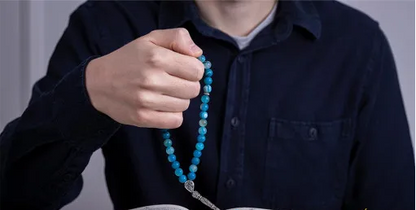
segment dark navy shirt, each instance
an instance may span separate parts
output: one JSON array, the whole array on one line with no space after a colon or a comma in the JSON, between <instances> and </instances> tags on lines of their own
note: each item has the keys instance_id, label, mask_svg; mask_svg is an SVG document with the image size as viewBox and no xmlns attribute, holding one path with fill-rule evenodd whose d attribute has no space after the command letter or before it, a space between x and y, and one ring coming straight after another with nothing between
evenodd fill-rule
<instances>
[{"instance_id":1,"label":"dark navy shirt","mask_svg":"<svg viewBox=\"0 0 416 210\"><path fill-rule=\"evenodd\" d=\"M189 194L179 182L167 159L160 130L121 125L93 108L86 92L84 75L86 66L91 59L107 54L131 41L156 29L183 27L188 29L193 39L212 63L214 72L209 114L207 139L195 181L197 190L222 209L245 206L289 210L364 210L414 210L414 161L411 142L395 65L389 44L376 22L367 16L336 1L280 1L274 22L261 31L247 48L241 51L230 36L209 26L199 17L197 8L193 2L113 1L89 1L78 8L71 16L70 21L51 58L47 74L34 86L31 100L23 115L10 123L1 134L1 209L57 209L71 201L79 194L82 186L81 174L87 165L93 152L101 148L105 157L105 170L108 188L115 210L127 209L154 204L177 204L194 210L207 208ZM185 113L183 126L171 131L177 157L186 170L191 160L197 136L200 100L195 98Z\"/></svg>"}]
</instances>

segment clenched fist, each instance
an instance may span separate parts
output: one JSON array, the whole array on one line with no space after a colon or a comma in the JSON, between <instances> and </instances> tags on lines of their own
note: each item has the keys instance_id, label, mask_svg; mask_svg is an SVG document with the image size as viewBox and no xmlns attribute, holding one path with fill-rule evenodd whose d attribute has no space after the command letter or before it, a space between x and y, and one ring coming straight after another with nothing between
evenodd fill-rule
<instances>
[{"instance_id":1,"label":"clenched fist","mask_svg":"<svg viewBox=\"0 0 416 210\"><path fill-rule=\"evenodd\" d=\"M196 58L202 54L202 50L195 45L186 29L180 28L179 29L157 30L153 31L148 34L137 39L109 54L91 61L86 70L86 86L92 104L96 109L122 124L132 125L140 127L161 128L177 128L183 123L182 112L189 107L190 99L197 97L200 90L199 80L204 76L204 65Z\"/></svg>"}]
</instances>

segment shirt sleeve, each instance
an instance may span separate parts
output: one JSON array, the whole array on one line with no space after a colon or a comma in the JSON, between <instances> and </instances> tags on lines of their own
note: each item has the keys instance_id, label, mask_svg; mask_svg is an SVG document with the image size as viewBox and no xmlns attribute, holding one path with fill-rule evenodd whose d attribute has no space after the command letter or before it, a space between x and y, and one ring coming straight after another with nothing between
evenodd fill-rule
<instances>
[{"instance_id":1,"label":"shirt sleeve","mask_svg":"<svg viewBox=\"0 0 416 210\"><path fill-rule=\"evenodd\" d=\"M47 75L40 80L34 85L31 99L28 106L20 117L8 124L1 134L0 138L1 160L1 198L0 203L1 209L57 209L74 199L79 194L82 184L81 174L87 165L93 152L100 148L117 130L120 125L112 119L96 110L91 104L85 85L85 70L88 62L100 54L96 46L99 35L88 7L84 4L71 15L69 23L52 56L48 68Z\"/></svg>"},{"instance_id":2,"label":"shirt sleeve","mask_svg":"<svg viewBox=\"0 0 416 210\"><path fill-rule=\"evenodd\" d=\"M366 82L363 88L364 92L356 128L355 145L351 155L349 178L343 209L354 210L374 209L381 210L390 210L394 209L407 210L413 210L415 198L414 189L415 184L414 163L414 157L407 119L406 117L395 64L390 46L383 32L379 30L377 36L374 40L375 46L374 55L367 70Z\"/></svg>"}]
</instances>

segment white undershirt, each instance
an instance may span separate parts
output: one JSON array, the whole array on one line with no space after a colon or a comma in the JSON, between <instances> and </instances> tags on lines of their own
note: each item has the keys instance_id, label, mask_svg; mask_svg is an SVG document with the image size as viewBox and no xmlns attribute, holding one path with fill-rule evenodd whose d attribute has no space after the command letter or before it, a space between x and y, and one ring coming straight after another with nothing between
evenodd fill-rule
<instances>
[{"instance_id":1,"label":"white undershirt","mask_svg":"<svg viewBox=\"0 0 416 210\"><path fill-rule=\"evenodd\" d=\"M277 7L277 3L276 3L273 8L272 10L266 18L251 32L246 36L230 36L234 39L238 46L240 50L241 50L247 47L259 32L269 25L269 24L273 22L276 13Z\"/></svg>"}]
</instances>

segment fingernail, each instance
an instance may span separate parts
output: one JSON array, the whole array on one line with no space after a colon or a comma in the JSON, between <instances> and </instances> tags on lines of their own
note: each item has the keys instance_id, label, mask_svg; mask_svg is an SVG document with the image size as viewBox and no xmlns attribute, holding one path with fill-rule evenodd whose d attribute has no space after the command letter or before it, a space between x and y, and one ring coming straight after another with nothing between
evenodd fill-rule
<instances>
[{"instance_id":1,"label":"fingernail","mask_svg":"<svg viewBox=\"0 0 416 210\"><path fill-rule=\"evenodd\" d=\"M191 47L191 51L196 54L201 52L203 50L200 48L195 44L194 43Z\"/></svg>"}]
</instances>

